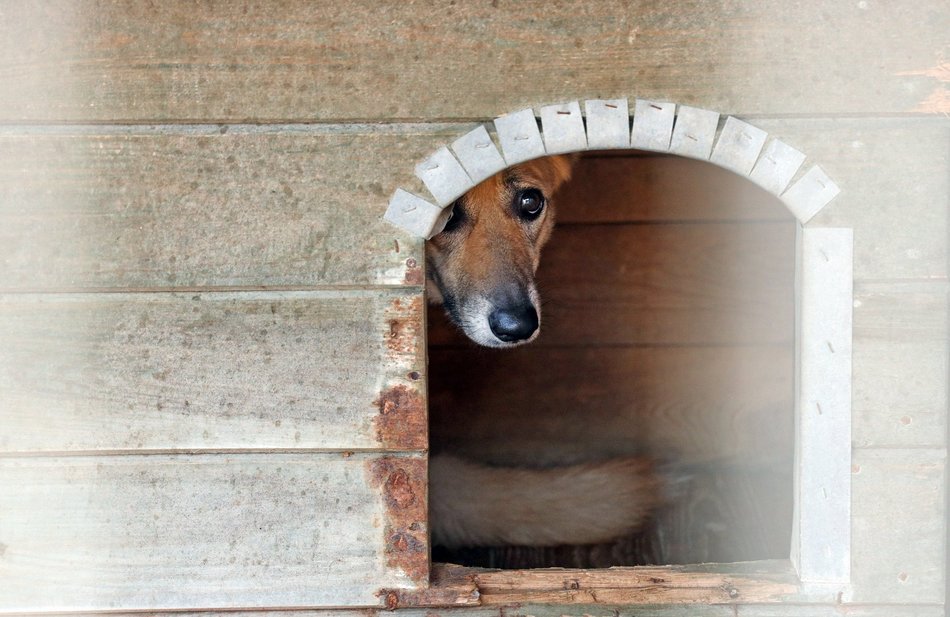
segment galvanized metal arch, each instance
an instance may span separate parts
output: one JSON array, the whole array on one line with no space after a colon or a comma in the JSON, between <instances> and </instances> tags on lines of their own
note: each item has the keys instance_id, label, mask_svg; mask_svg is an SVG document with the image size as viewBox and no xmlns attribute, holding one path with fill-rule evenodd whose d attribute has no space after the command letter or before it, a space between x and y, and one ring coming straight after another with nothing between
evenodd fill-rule
<instances>
[{"instance_id":1,"label":"galvanized metal arch","mask_svg":"<svg viewBox=\"0 0 950 617\"><path fill-rule=\"evenodd\" d=\"M546 155L606 149L636 149L675 154L709 162L746 177L778 197L803 225L839 193L839 188L816 163L802 173L807 155L750 124L729 115L722 123L718 112L665 102L636 99L632 115L626 98L608 100L585 100L583 116L578 101L540 107L540 128L534 111L528 108L500 116L492 122L497 143L492 138L487 125L482 125L444 146L416 165L415 172L431 194L431 200L398 188L393 195L384 218L409 233L428 239L442 230L450 212L446 206L483 180L509 166Z\"/></svg>"}]
</instances>

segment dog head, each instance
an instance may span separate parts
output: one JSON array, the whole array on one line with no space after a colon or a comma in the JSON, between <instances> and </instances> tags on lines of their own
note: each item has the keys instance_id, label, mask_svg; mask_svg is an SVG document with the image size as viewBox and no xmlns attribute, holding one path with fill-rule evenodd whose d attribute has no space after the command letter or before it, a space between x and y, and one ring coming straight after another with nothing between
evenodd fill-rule
<instances>
[{"instance_id":1,"label":"dog head","mask_svg":"<svg viewBox=\"0 0 950 617\"><path fill-rule=\"evenodd\" d=\"M476 186L453 204L452 215L443 231L427 243L427 290L431 301L443 304L449 317L473 342L490 347L507 347L529 342L537 336L540 325L539 297L534 280L542 248L549 238L554 225L554 209L551 199L558 187L570 177L574 157L558 155L534 160L506 169Z\"/></svg>"}]
</instances>

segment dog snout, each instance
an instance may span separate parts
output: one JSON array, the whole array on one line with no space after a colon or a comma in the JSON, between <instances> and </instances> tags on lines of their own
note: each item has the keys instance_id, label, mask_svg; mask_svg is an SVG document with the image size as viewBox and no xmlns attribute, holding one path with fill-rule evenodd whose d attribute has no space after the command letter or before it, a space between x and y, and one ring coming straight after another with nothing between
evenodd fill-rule
<instances>
[{"instance_id":1,"label":"dog snout","mask_svg":"<svg viewBox=\"0 0 950 617\"><path fill-rule=\"evenodd\" d=\"M534 306L529 302L524 302L519 304L495 309L489 314L488 321L492 333L500 340L507 343L513 343L528 340L537 330L539 326L538 314Z\"/></svg>"}]
</instances>

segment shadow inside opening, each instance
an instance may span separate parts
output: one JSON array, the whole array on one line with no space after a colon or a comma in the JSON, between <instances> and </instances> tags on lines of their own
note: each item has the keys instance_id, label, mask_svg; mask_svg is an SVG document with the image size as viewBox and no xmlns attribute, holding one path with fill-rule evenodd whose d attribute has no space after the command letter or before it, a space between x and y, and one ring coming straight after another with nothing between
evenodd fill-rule
<instances>
[{"instance_id":1,"label":"shadow inside opening","mask_svg":"<svg viewBox=\"0 0 950 617\"><path fill-rule=\"evenodd\" d=\"M572 179L555 194L558 226L542 255L537 281L542 300L541 336L534 343L513 349L493 350L474 345L451 325L437 306L428 311L430 448L433 455L447 453L489 465L543 468L629 456L648 457L660 482L660 503L642 527L628 535L598 545L433 547L433 561L492 568L599 567L786 559L789 555L792 503L795 232L797 224L778 199L744 179L710 164L674 156L625 151L585 153L576 163ZM611 505L576 503L576 507L605 508Z\"/></svg>"}]
</instances>

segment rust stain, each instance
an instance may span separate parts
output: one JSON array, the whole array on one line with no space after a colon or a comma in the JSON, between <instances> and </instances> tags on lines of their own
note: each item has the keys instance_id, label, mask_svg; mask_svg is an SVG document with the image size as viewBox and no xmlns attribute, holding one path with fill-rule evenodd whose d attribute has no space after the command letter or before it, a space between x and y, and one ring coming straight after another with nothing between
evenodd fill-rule
<instances>
[{"instance_id":1,"label":"rust stain","mask_svg":"<svg viewBox=\"0 0 950 617\"><path fill-rule=\"evenodd\" d=\"M932 114L950 114L950 90L947 86L938 84L936 88L911 111ZM898 76L919 76L932 78L943 84L950 82L950 62L944 62L934 67L926 69L906 71L897 73Z\"/></svg>"},{"instance_id":2,"label":"rust stain","mask_svg":"<svg viewBox=\"0 0 950 617\"><path fill-rule=\"evenodd\" d=\"M413 258L406 259L406 271L404 276L404 280L407 285L416 286L420 286L424 284L424 270L417 260Z\"/></svg>"},{"instance_id":3,"label":"rust stain","mask_svg":"<svg viewBox=\"0 0 950 617\"><path fill-rule=\"evenodd\" d=\"M427 448L427 423L425 402L423 396L417 391L405 385L398 384L385 389L374 402L379 411L374 423L378 443L387 448L414 450L421 450Z\"/></svg>"},{"instance_id":4,"label":"rust stain","mask_svg":"<svg viewBox=\"0 0 950 617\"><path fill-rule=\"evenodd\" d=\"M382 598L386 607L391 610L398 608L443 608L465 606L479 606L481 596L472 570L458 566L441 564L433 568L429 585L418 589L384 589L376 594ZM425 617L439 617L439 613L428 611Z\"/></svg>"},{"instance_id":5,"label":"rust stain","mask_svg":"<svg viewBox=\"0 0 950 617\"><path fill-rule=\"evenodd\" d=\"M386 312L387 322L388 327L385 333L386 344L391 356L410 355L421 355L424 332L423 324L424 316L424 310L423 299L421 295L415 295L410 298L397 298L391 303Z\"/></svg>"},{"instance_id":6,"label":"rust stain","mask_svg":"<svg viewBox=\"0 0 950 617\"><path fill-rule=\"evenodd\" d=\"M367 463L372 485L381 489L386 510L383 531L385 539L385 553L388 566L402 571L415 583L422 585L427 583L429 570L428 565L429 557L426 521L427 513L427 489L426 460L421 458L385 457ZM394 609L398 603L398 596L394 590L383 590L379 594L384 597L387 608Z\"/></svg>"}]
</instances>

